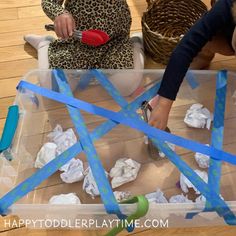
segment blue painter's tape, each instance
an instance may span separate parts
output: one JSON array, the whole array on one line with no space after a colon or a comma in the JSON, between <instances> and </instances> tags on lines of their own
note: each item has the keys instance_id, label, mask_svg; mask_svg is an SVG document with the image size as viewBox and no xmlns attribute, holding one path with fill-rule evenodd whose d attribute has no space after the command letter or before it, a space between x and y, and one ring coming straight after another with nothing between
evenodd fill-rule
<instances>
[{"instance_id":1,"label":"blue painter's tape","mask_svg":"<svg viewBox=\"0 0 236 236\"><path fill-rule=\"evenodd\" d=\"M98 115L114 121L131 127L145 133L146 134L153 137L158 138L164 141L167 141L181 147L186 148L195 152L199 152L212 157L212 159L225 161L232 164L236 164L236 156L224 151L215 148L211 146L207 146L191 140L172 134L166 132L150 126L148 124L144 123L139 120L134 121L134 119L126 116L122 114L108 110L104 108L93 105L81 100L73 98L70 98L66 96L32 84L25 81L21 81L18 87L25 87L39 94L55 101L69 105L73 107L81 109L90 113Z\"/></svg>"},{"instance_id":2,"label":"blue painter's tape","mask_svg":"<svg viewBox=\"0 0 236 236\"><path fill-rule=\"evenodd\" d=\"M210 203L213 208L219 215L224 217L225 221L229 224L236 224L236 220L234 215L225 202L220 197L218 193L207 184L174 152L163 142L168 141L187 148L191 150L200 152L211 156L212 159L219 160L223 160L231 163L236 164L234 155L227 153L212 146L208 147L193 141L182 138L151 127L136 117L137 114L131 114L130 111L123 113L121 112L113 112L103 108L66 96L38 87L26 82L22 82L18 87L24 87L49 98L68 105L75 108L82 109L91 113L102 116L109 119L113 126L120 123L142 131L150 137L155 145L162 151L193 184L206 198ZM124 105L128 108L129 106L125 100L115 91L110 90L112 87L108 84L104 84L112 96L120 105ZM19 196L13 191L15 194L14 202ZM102 78L102 74L100 73L98 78ZM106 83L105 78L102 82ZM102 130L96 129L100 132ZM90 138L93 138L92 134ZM220 132L218 128L218 132ZM1 205L1 198L0 205Z\"/></svg>"},{"instance_id":3,"label":"blue painter's tape","mask_svg":"<svg viewBox=\"0 0 236 236\"><path fill-rule=\"evenodd\" d=\"M191 71L192 70L188 70L185 77L188 83L192 89L194 89L198 87L199 85L199 83L196 77Z\"/></svg>"}]
</instances>

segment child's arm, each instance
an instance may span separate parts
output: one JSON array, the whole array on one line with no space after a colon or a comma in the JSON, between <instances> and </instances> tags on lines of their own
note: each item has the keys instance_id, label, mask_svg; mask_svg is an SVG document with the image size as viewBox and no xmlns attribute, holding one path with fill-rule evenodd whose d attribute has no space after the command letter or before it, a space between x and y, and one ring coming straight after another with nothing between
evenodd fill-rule
<instances>
[{"instance_id":1,"label":"child's arm","mask_svg":"<svg viewBox=\"0 0 236 236\"><path fill-rule=\"evenodd\" d=\"M164 74L162 82L158 93L160 96L158 102L151 115L150 124L158 128L164 129L167 123L169 112L174 101L176 97L181 84L190 64L195 56L199 53L204 46L219 30L223 30L228 27L233 21L231 10L233 0L218 0L211 10L202 17L189 31L183 38L176 48L172 54Z\"/></svg>"},{"instance_id":2,"label":"child's arm","mask_svg":"<svg viewBox=\"0 0 236 236\"><path fill-rule=\"evenodd\" d=\"M200 19L189 31L184 37L174 51L171 57L164 74L162 83L158 94L162 96L170 99L175 100L177 93L190 64L195 56L199 53L204 46L218 31L222 30L230 25L233 21L231 10L232 4L232 0L218 0L211 10Z\"/></svg>"},{"instance_id":3,"label":"child's arm","mask_svg":"<svg viewBox=\"0 0 236 236\"><path fill-rule=\"evenodd\" d=\"M55 32L59 38L66 39L67 39L72 36L75 29L75 21L73 17L69 12L65 11L64 7L62 6L64 1L65 0L42 0L42 7L45 13L50 19L54 21L54 24Z\"/></svg>"},{"instance_id":4,"label":"child's arm","mask_svg":"<svg viewBox=\"0 0 236 236\"><path fill-rule=\"evenodd\" d=\"M48 17L53 21L54 21L57 16L61 15L64 11L64 9L63 4L64 0L42 0L41 5L43 10Z\"/></svg>"}]
</instances>

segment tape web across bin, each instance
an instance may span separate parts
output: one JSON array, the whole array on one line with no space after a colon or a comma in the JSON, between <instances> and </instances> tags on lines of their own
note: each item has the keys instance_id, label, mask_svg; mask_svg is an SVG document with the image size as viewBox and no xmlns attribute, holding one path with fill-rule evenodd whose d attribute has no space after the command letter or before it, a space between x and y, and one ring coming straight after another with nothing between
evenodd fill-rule
<instances>
[{"instance_id":1,"label":"tape web across bin","mask_svg":"<svg viewBox=\"0 0 236 236\"><path fill-rule=\"evenodd\" d=\"M165 141L167 141L191 150L196 151L211 156L211 160L221 161L225 161L235 165L236 163L236 156L218 149L212 146L208 146L171 134L165 132L149 126L137 115L136 111L141 105L144 100L148 100L157 94L156 93L159 83L152 87L149 91L145 92L129 104L127 102L112 85L103 73L98 70L93 70L89 72L92 72L104 87L116 101L122 108L120 112L114 112L85 102L60 93L55 92L37 86L24 81L21 81L18 87L19 90L23 88L31 90L35 93L65 104L71 107L87 111L93 114L99 115L109 119L109 120L98 127L91 133L91 140L93 141L105 134L118 124L123 124L131 127L143 132L151 138L153 142L169 159L193 184L211 204L211 210L216 211L219 215L223 217L226 223L232 225L236 225L236 217L224 200L222 200L218 192L215 191L213 186L206 183L173 151L166 145ZM42 168L29 178L20 184L2 198L0 200L0 207L1 213L6 211L11 205L30 191L53 173L68 161L82 151L82 145L77 143Z\"/></svg>"}]
</instances>

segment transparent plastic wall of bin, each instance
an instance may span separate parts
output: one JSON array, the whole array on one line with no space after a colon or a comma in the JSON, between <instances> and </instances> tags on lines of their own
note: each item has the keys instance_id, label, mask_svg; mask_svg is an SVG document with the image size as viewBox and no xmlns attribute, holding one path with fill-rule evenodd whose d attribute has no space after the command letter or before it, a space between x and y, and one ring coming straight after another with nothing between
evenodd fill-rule
<instances>
[{"instance_id":1,"label":"transparent plastic wall of bin","mask_svg":"<svg viewBox=\"0 0 236 236\"><path fill-rule=\"evenodd\" d=\"M42 146L49 141L48 134L59 124L66 130L74 127L65 105L45 98L28 90L17 93L15 101L20 110L20 118L16 134L10 150L14 160L8 161L1 155L0 160L0 198L36 171L34 165L37 154ZM130 158L140 163L141 165L137 178L133 181L114 189L114 191L130 191L132 195L147 194L153 192L158 188L163 191L167 199L174 195L183 193L178 183L180 179L180 171L166 158L156 159L152 158L144 141L144 134L132 128L122 125L118 125L108 133L94 142L95 146L105 170L109 172L119 158ZM28 194L10 207L11 214L17 215L22 219L68 219L72 220L79 219L94 219L98 220L109 219L116 219L115 215L110 215L106 213L99 197L92 198L82 189L83 181L70 184L64 183L60 177L61 171L57 172ZM173 134L205 144L211 144L211 130L191 128L184 123L185 114L192 104L200 103L212 112L214 111L215 88L217 71L191 71L192 75L199 85L193 90L186 79L182 84L181 89L170 113L168 126ZM167 203L163 204L151 203L148 213L141 221L156 220L168 221L168 227L175 227L221 225L225 224L224 219L218 216L216 212L206 213L202 212L191 219L185 219L187 213L200 212L205 208L204 202L195 202L197 195L189 188L188 197L193 203ZM161 80L164 70L146 70L142 71L126 70L104 70L102 71L124 96L127 101L131 102L143 92ZM120 107L97 81L94 77L88 75L90 71L82 70L70 70L65 72L74 95L74 97L113 111L120 111ZM236 155L236 74L229 72L228 77L227 99L225 117L224 144L223 150ZM221 195L235 214L236 212L236 166L223 162L221 180ZM51 71L34 70L28 73L22 80L56 91L59 89L51 78ZM49 200L53 195L72 193L79 195L82 205L70 205L66 207L59 205L49 205ZM193 168L208 172L208 169L201 169L194 158L194 153L181 147L176 147L176 153ZM81 111L87 126L90 132L106 120L104 118ZM135 205L121 205L122 211L128 215L135 211ZM79 158L84 162L85 170L88 165L85 154L81 153L75 158ZM136 111L141 115L141 109Z\"/></svg>"}]
</instances>

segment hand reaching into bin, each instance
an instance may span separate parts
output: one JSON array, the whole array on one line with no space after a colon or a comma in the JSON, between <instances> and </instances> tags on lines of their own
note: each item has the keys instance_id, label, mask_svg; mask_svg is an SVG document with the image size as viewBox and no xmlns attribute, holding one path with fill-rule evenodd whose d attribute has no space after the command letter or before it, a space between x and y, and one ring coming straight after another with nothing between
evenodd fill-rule
<instances>
[{"instance_id":1,"label":"hand reaching into bin","mask_svg":"<svg viewBox=\"0 0 236 236\"><path fill-rule=\"evenodd\" d=\"M160 98L151 115L150 121L149 123L155 127L163 129L167 122L169 113L174 100L175 100L186 73L192 61L197 59L201 53L206 50L212 53L219 53L225 55L232 55L236 49L236 33L235 29L236 21L236 0L218 0L213 6L211 10L202 16L202 18L194 24L191 28L185 35L173 52L170 58L162 79L162 82L158 94ZM210 61L213 57L204 56L205 64L210 64Z\"/></svg>"}]
</instances>

